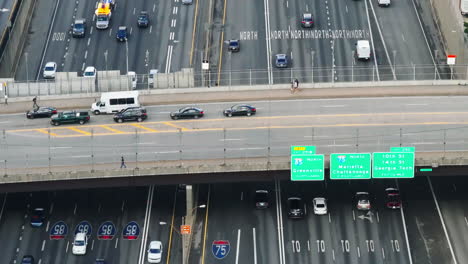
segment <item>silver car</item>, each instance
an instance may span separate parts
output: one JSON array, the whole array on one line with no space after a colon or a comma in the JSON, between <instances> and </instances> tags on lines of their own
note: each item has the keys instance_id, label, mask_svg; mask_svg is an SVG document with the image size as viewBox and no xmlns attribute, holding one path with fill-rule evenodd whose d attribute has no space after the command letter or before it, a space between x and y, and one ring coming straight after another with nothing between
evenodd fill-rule
<instances>
[{"instance_id":1,"label":"silver car","mask_svg":"<svg viewBox=\"0 0 468 264\"><path fill-rule=\"evenodd\" d=\"M276 54L275 57L275 66L278 68L287 68L289 64L288 57L286 54Z\"/></svg>"},{"instance_id":2,"label":"silver car","mask_svg":"<svg viewBox=\"0 0 468 264\"><path fill-rule=\"evenodd\" d=\"M327 206L326 199L322 197L316 197L318 198L314 198L313 201L314 213L317 215L323 215L327 214Z\"/></svg>"},{"instance_id":3,"label":"silver car","mask_svg":"<svg viewBox=\"0 0 468 264\"><path fill-rule=\"evenodd\" d=\"M193 0L182 0L182 4L187 5L191 5L193 2Z\"/></svg>"}]
</instances>

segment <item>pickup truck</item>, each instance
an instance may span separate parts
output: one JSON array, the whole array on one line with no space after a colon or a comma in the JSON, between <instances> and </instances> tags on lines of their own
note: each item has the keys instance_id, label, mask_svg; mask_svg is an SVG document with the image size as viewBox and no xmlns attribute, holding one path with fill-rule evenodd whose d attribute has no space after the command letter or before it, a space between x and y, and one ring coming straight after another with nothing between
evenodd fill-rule
<instances>
[{"instance_id":1,"label":"pickup truck","mask_svg":"<svg viewBox=\"0 0 468 264\"><path fill-rule=\"evenodd\" d=\"M90 120L90 117L88 112L67 111L65 112L60 112L57 114L52 116L51 119L51 124L57 126L61 124L70 123L78 123L82 125Z\"/></svg>"}]
</instances>

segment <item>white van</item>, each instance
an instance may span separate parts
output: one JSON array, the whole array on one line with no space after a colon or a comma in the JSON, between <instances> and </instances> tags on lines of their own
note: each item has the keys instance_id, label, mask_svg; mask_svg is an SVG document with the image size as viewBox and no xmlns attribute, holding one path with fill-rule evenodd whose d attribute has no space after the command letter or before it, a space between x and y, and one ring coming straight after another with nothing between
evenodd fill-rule
<instances>
[{"instance_id":1,"label":"white van","mask_svg":"<svg viewBox=\"0 0 468 264\"><path fill-rule=\"evenodd\" d=\"M131 71L130 70L127 74L129 82L129 84L133 90L135 90L137 85L137 79L136 72Z\"/></svg>"},{"instance_id":2,"label":"white van","mask_svg":"<svg viewBox=\"0 0 468 264\"><path fill-rule=\"evenodd\" d=\"M127 108L132 107L140 107L139 96L139 91L123 91L121 92L110 92L102 93L100 100L92 104L91 110L94 114L98 115L102 113L109 113L107 114L115 113Z\"/></svg>"},{"instance_id":3,"label":"white van","mask_svg":"<svg viewBox=\"0 0 468 264\"><path fill-rule=\"evenodd\" d=\"M87 245L88 241L87 238L86 233L77 233L75 236L74 243L73 241L72 253L75 255L85 255L86 253Z\"/></svg>"},{"instance_id":4,"label":"white van","mask_svg":"<svg viewBox=\"0 0 468 264\"><path fill-rule=\"evenodd\" d=\"M369 60L370 58L371 53L370 49L370 45L368 40L358 40L356 44L356 51L357 59L360 60Z\"/></svg>"},{"instance_id":5,"label":"white van","mask_svg":"<svg viewBox=\"0 0 468 264\"><path fill-rule=\"evenodd\" d=\"M151 87L155 87L154 83L155 85L156 76L158 73L158 69L152 69L149 71L148 82L150 86Z\"/></svg>"},{"instance_id":6,"label":"white van","mask_svg":"<svg viewBox=\"0 0 468 264\"><path fill-rule=\"evenodd\" d=\"M378 5L381 6L386 6L386 7L390 6L391 2L391 0L378 0Z\"/></svg>"}]
</instances>

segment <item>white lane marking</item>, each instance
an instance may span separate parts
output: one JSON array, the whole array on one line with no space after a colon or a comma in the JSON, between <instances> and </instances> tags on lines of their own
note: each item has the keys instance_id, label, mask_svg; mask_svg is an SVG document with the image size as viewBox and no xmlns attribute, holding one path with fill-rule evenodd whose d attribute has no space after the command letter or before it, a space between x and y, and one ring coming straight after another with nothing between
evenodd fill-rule
<instances>
[{"instance_id":1,"label":"white lane marking","mask_svg":"<svg viewBox=\"0 0 468 264\"><path fill-rule=\"evenodd\" d=\"M307 240L307 243L308 251L310 251L310 240Z\"/></svg>"},{"instance_id":2,"label":"white lane marking","mask_svg":"<svg viewBox=\"0 0 468 264\"><path fill-rule=\"evenodd\" d=\"M118 244L119 238L116 239L115 248L117 248Z\"/></svg>"},{"instance_id":3,"label":"white lane marking","mask_svg":"<svg viewBox=\"0 0 468 264\"><path fill-rule=\"evenodd\" d=\"M82 65L81 71L84 71L85 65L84 61Z\"/></svg>"},{"instance_id":4,"label":"white lane marking","mask_svg":"<svg viewBox=\"0 0 468 264\"><path fill-rule=\"evenodd\" d=\"M87 45L88 47L90 44L90 40L92 39L88 38Z\"/></svg>"},{"instance_id":5,"label":"white lane marking","mask_svg":"<svg viewBox=\"0 0 468 264\"><path fill-rule=\"evenodd\" d=\"M130 34L129 32L130 36L132 33L133 27L130 28Z\"/></svg>"},{"instance_id":6,"label":"white lane marking","mask_svg":"<svg viewBox=\"0 0 468 264\"><path fill-rule=\"evenodd\" d=\"M374 65L376 69L377 77L377 81L380 81L380 78L377 63L377 58L375 50L375 46L374 44L372 30L370 20L368 8L367 1L365 0L365 8L367 16L368 26L369 26L370 36L371 40L373 57L374 61ZM375 17L375 14L374 15ZM383 42L383 39L382 40ZM393 71L393 68L392 69Z\"/></svg>"},{"instance_id":7,"label":"white lane marking","mask_svg":"<svg viewBox=\"0 0 468 264\"><path fill-rule=\"evenodd\" d=\"M271 46L270 31L269 10L269 1L267 0L263 0L264 2L265 25L266 45L267 57L266 55L268 71L268 82L270 85L273 84L272 75L273 75L272 71L272 67ZM281 259L280 262L281 264Z\"/></svg>"},{"instance_id":8,"label":"white lane marking","mask_svg":"<svg viewBox=\"0 0 468 264\"><path fill-rule=\"evenodd\" d=\"M440 144L440 142L414 142L410 144L417 145L429 145Z\"/></svg>"},{"instance_id":9,"label":"white lane marking","mask_svg":"<svg viewBox=\"0 0 468 264\"><path fill-rule=\"evenodd\" d=\"M123 212L125 207L125 200L122 201L121 211Z\"/></svg>"},{"instance_id":10,"label":"white lane marking","mask_svg":"<svg viewBox=\"0 0 468 264\"><path fill-rule=\"evenodd\" d=\"M175 27L176 25L176 19L172 19L171 22L171 27Z\"/></svg>"},{"instance_id":11,"label":"white lane marking","mask_svg":"<svg viewBox=\"0 0 468 264\"><path fill-rule=\"evenodd\" d=\"M357 252L359 259L361 257L360 253L360 249L358 245L357 248Z\"/></svg>"},{"instance_id":12,"label":"white lane marking","mask_svg":"<svg viewBox=\"0 0 468 264\"><path fill-rule=\"evenodd\" d=\"M332 256L334 262L335 260L335 253L333 248L332 250Z\"/></svg>"},{"instance_id":13,"label":"white lane marking","mask_svg":"<svg viewBox=\"0 0 468 264\"><path fill-rule=\"evenodd\" d=\"M51 149L69 149L73 147L71 147L51 147Z\"/></svg>"},{"instance_id":14,"label":"white lane marking","mask_svg":"<svg viewBox=\"0 0 468 264\"><path fill-rule=\"evenodd\" d=\"M237 138L234 138L230 139L219 139L219 141L235 141L246 140L244 139L240 139L242 138L236 139Z\"/></svg>"},{"instance_id":15,"label":"white lane marking","mask_svg":"<svg viewBox=\"0 0 468 264\"><path fill-rule=\"evenodd\" d=\"M228 150L237 150L241 151L246 150L263 150L267 148L255 147L251 147L253 148L231 148Z\"/></svg>"},{"instance_id":16,"label":"white lane marking","mask_svg":"<svg viewBox=\"0 0 468 264\"><path fill-rule=\"evenodd\" d=\"M356 220L355 215L354 208L352 211L353 219L354 222Z\"/></svg>"},{"instance_id":17,"label":"white lane marking","mask_svg":"<svg viewBox=\"0 0 468 264\"><path fill-rule=\"evenodd\" d=\"M3 123L1 124L6 123L10 123L10 121L1 121L0 123Z\"/></svg>"},{"instance_id":18,"label":"white lane marking","mask_svg":"<svg viewBox=\"0 0 468 264\"><path fill-rule=\"evenodd\" d=\"M452 256L453 260L453 263L456 264L458 263L454 252L450 238L448 234L448 232L440 209L439 204L434 191L430 178L427 176L426 176L435 204L439 215L446 238L449 246L450 252Z\"/></svg>"},{"instance_id":19,"label":"white lane marking","mask_svg":"<svg viewBox=\"0 0 468 264\"><path fill-rule=\"evenodd\" d=\"M328 213L329 219L329 223L331 223L331 213L330 212Z\"/></svg>"},{"instance_id":20,"label":"white lane marking","mask_svg":"<svg viewBox=\"0 0 468 264\"><path fill-rule=\"evenodd\" d=\"M133 11L133 15L137 14L136 13L136 8L134 7Z\"/></svg>"},{"instance_id":21,"label":"white lane marking","mask_svg":"<svg viewBox=\"0 0 468 264\"><path fill-rule=\"evenodd\" d=\"M254 254L254 264L257 264L257 257L256 242L256 230L257 229L253 228L253 238Z\"/></svg>"},{"instance_id":22,"label":"white lane marking","mask_svg":"<svg viewBox=\"0 0 468 264\"><path fill-rule=\"evenodd\" d=\"M304 136L304 138L329 138L332 136L322 135L324 136L320 135L316 135L318 136Z\"/></svg>"},{"instance_id":23,"label":"white lane marking","mask_svg":"<svg viewBox=\"0 0 468 264\"><path fill-rule=\"evenodd\" d=\"M236 255L235 264L238 264L239 256L240 241L241 231L239 228L238 231L237 242Z\"/></svg>"},{"instance_id":24,"label":"white lane marking","mask_svg":"<svg viewBox=\"0 0 468 264\"><path fill-rule=\"evenodd\" d=\"M385 258L385 253L384 248L380 248L382 249L382 256L384 260Z\"/></svg>"},{"instance_id":25,"label":"white lane marking","mask_svg":"<svg viewBox=\"0 0 468 264\"><path fill-rule=\"evenodd\" d=\"M150 35L152 31L152 26L151 24L149 31Z\"/></svg>"},{"instance_id":26,"label":"white lane marking","mask_svg":"<svg viewBox=\"0 0 468 264\"><path fill-rule=\"evenodd\" d=\"M242 202L243 198L243 192L241 192L240 199Z\"/></svg>"},{"instance_id":27,"label":"white lane marking","mask_svg":"<svg viewBox=\"0 0 468 264\"><path fill-rule=\"evenodd\" d=\"M89 158L89 155L76 155L74 156L70 156L73 158Z\"/></svg>"},{"instance_id":28,"label":"white lane marking","mask_svg":"<svg viewBox=\"0 0 468 264\"><path fill-rule=\"evenodd\" d=\"M41 264L42 263L42 259L39 259L38 264Z\"/></svg>"},{"instance_id":29,"label":"white lane marking","mask_svg":"<svg viewBox=\"0 0 468 264\"><path fill-rule=\"evenodd\" d=\"M22 241L22 236L20 236L19 239L19 241Z\"/></svg>"},{"instance_id":30,"label":"white lane marking","mask_svg":"<svg viewBox=\"0 0 468 264\"><path fill-rule=\"evenodd\" d=\"M90 32L90 36L93 32L93 27L91 27ZM94 22L94 17L93 20Z\"/></svg>"},{"instance_id":31,"label":"white lane marking","mask_svg":"<svg viewBox=\"0 0 468 264\"><path fill-rule=\"evenodd\" d=\"M95 240L93 238L91 246L91 250L93 250L94 246L94 244Z\"/></svg>"},{"instance_id":32,"label":"white lane marking","mask_svg":"<svg viewBox=\"0 0 468 264\"><path fill-rule=\"evenodd\" d=\"M145 217L143 227L143 235L140 247L138 264L143 264L145 259L146 251L146 243L148 234L149 224L151 216L151 210L152 206L154 189L154 185L151 185L148 190L147 205L146 203Z\"/></svg>"},{"instance_id":33,"label":"white lane marking","mask_svg":"<svg viewBox=\"0 0 468 264\"><path fill-rule=\"evenodd\" d=\"M422 104L415 103L413 104L404 104L407 106L426 106L429 104L424 104L420 103Z\"/></svg>"},{"instance_id":34,"label":"white lane marking","mask_svg":"<svg viewBox=\"0 0 468 264\"><path fill-rule=\"evenodd\" d=\"M156 6L157 5L153 4L153 8L152 11L155 12Z\"/></svg>"},{"instance_id":35,"label":"white lane marking","mask_svg":"<svg viewBox=\"0 0 468 264\"><path fill-rule=\"evenodd\" d=\"M74 215L76 215L77 207L77 203L75 203L74 209L73 213L74 211Z\"/></svg>"},{"instance_id":36,"label":"white lane marking","mask_svg":"<svg viewBox=\"0 0 468 264\"><path fill-rule=\"evenodd\" d=\"M47 224L46 228L46 232L48 232L50 225L50 221L48 221Z\"/></svg>"},{"instance_id":37,"label":"white lane marking","mask_svg":"<svg viewBox=\"0 0 468 264\"><path fill-rule=\"evenodd\" d=\"M378 224L379 222L379 212L377 210L376 214Z\"/></svg>"},{"instance_id":38,"label":"white lane marking","mask_svg":"<svg viewBox=\"0 0 468 264\"><path fill-rule=\"evenodd\" d=\"M41 252L43 252L45 248L46 240L43 240L42 247L41 248Z\"/></svg>"},{"instance_id":39,"label":"white lane marking","mask_svg":"<svg viewBox=\"0 0 468 264\"><path fill-rule=\"evenodd\" d=\"M69 244L71 242L67 241L66 250L66 254L68 252Z\"/></svg>"},{"instance_id":40,"label":"white lane marking","mask_svg":"<svg viewBox=\"0 0 468 264\"><path fill-rule=\"evenodd\" d=\"M326 146L330 147L340 147L353 146L350 144L333 144L329 145Z\"/></svg>"},{"instance_id":41,"label":"white lane marking","mask_svg":"<svg viewBox=\"0 0 468 264\"><path fill-rule=\"evenodd\" d=\"M286 1L286 7L289 8L289 3L290 2Z\"/></svg>"},{"instance_id":42,"label":"white lane marking","mask_svg":"<svg viewBox=\"0 0 468 264\"><path fill-rule=\"evenodd\" d=\"M4 199L2 205L2 207L0 211L0 223L3 215L3 213L5 206L6 202L8 193L5 193Z\"/></svg>"},{"instance_id":43,"label":"white lane marking","mask_svg":"<svg viewBox=\"0 0 468 264\"><path fill-rule=\"evenodd\" d=\"M171 62L173 47L172 45L169 45L168 48L166 60L166 64L165 73L169 73L170 71ZM172 31L171 34L173 33Z\"/></svg>"},{"instance_id":44,"label":"white lane marking","mask_svg":"<svg viewBox=\"0 0 468 264\"><path fill-rule=\"evenodd\" d=\"M173 13L174 15L177 14L177 7L173 7Z\"/></svg>"},{"instance_id":45,"label":"white lane marking","mask_svg":"<svg viewBox=\"0 0 468 264\"><path fill-rule=\"evenodd\" d=\"M329 108L335 108L344 107L347 105L325 105L320 107Z\"/></svg>"}]
</instances>

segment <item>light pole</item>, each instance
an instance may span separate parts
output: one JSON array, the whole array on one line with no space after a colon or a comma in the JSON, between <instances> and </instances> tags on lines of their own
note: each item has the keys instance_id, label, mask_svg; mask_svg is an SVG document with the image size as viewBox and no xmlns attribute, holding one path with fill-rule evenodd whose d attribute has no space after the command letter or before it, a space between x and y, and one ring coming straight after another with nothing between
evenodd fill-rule
<instances>
[{"instance_id":1,"label":"light pole","mask_svg":"<svg viewBox=\"0 0 468 264\"><path fill-rule=\"evenodd\" d=\"M25 56L26 68L26 75L28 90L28 95L30 95L30 88L29 79L29 75L28 71L29 73L28 58L28 52L25 52Z\"/></svg>"},{"instance_id":2,"label":"light pole","mask_svg":"<svg viewBox=\"0 0 468 264\"><path fill-rule=\"evenodd\" d=\"M125 38L126 50L126 71L127 75L129 71L128 68L128 40L129 39Z\"/></svg>"}]
</instances>

